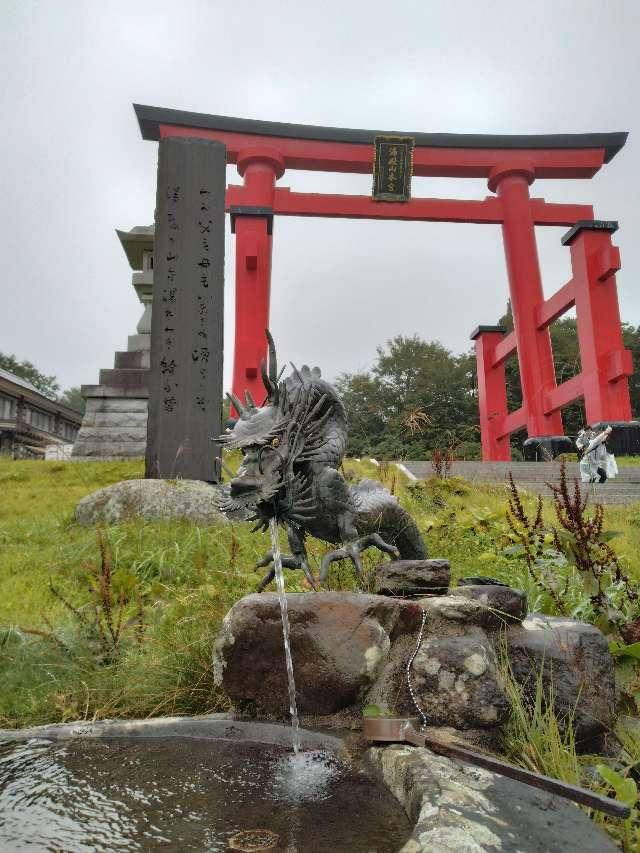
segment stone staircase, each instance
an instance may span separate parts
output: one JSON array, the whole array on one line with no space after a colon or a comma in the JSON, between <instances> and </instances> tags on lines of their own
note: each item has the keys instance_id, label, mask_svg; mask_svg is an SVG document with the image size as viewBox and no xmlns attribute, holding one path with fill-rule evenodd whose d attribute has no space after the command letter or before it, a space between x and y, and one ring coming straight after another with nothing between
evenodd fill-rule
<instances>
[{"instance_id":1,"label":"stone staircase","mask_svg":"<svg viewBox=\"0 0 640 853\"><path fill-rule=\"evenodd\" d=\"M457 461L452 464L451 474L473 482L501 485L505 485L510 471L519 488L547 497L551 496L551 491L545 483L559 481L560 461L546 462L499 462ZM620 467L619 474L615 479L602 484L580 484L581 491L589 495L590 501L611 505L626 505L640 502L640 466ZM433 469L430 461L408 461L401 464L417 479L423 479L433 475ZM580 479L578 464L573 461L566 466L569 480Z\"/></svg>"}]
</instances>

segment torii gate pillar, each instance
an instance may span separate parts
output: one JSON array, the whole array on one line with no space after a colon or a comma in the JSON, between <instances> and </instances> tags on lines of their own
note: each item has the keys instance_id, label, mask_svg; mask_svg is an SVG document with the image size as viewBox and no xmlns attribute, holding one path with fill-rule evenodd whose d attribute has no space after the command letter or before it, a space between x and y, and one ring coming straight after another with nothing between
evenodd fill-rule
<instances>
[{"instance_id":1,"label":"torii gate pillar","mask_svg":"<svg viewBox=\"0 0 640 853\"><path fill-rule=\"evenodd\" d=\"M545 413L545 396L556 387L554 364L549 329L537 327L536 311L544 299L535 232L528 186L534 181L534 170L497 166L491 171L488 183L489 189L496 192L503 205L502 233L506 259L523 398L526 403L526 425L529 437L550 436L563 436L563 427L560 411Z\"/></svg>"},{"instance_id":2,"label":"torii gate pillar","mask_svg":"<svg viewBox=\"0 0 640 853\"><path fill-rule=\"evenodd\" d=\"M230 207L232 233L236 234L236 331L234 352L233 389L240 398L245 389L249 391L259 406L262 402L264 390L260 377L260 361L266 357L266 341L264 331L269 325L270 287L272 251L273 207L275 182L285 171L284 160L278 152L267 148L258 147L240 151L237 161L237 168L244 181L245 199L251 203Z\"/></svg>"}]
</instances>

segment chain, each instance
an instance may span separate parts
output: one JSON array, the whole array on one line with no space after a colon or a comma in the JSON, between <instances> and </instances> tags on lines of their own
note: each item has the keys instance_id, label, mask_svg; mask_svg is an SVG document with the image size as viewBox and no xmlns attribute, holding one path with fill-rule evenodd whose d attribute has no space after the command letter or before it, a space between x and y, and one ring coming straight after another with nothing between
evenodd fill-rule
<instances>
[{"instance_id":1,"label":"chain","mask_svg":"<svg viewBox=\"0 0 640 853\"><path fill-rule=\"evenodd\" d=\"M422 619L415 648L412 653L406 665L406 677L408 689L413 703L419 714L422 719L422 728L426 728L427 724L427 718L422 708L414 691L411 680L411 667L420 648L427 615L426 611L422 608Z\"/></svg>"}]
</instances>

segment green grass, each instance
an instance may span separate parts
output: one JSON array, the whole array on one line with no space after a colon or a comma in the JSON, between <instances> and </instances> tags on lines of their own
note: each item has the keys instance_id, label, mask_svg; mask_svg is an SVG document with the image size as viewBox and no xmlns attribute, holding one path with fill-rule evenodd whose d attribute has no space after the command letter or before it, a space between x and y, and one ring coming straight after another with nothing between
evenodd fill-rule
<instances>
[{"instance_id":1,"label":"green grass","mask_svg":"<svg viewBox=\"0 0 640 853\"><path fill-rule=\"evenodd\" d=\"M0 726L19 726L80 716L129 716L224 707L226 702L213 688L209 660L220 620L236 600L254 590L261 574L252 567L269 548L267 536L251 533L249 524L200 526L186 522L145 522L133 519L103 531L113 565L113 589L126 623L141 605L144 613L144 643L137 642L135 627L125 630L114 660L105 660L96 651L95 638L69 607L91 616L90 574L101 563L95 529L78 526L73 511L80 498L110 483L142 476L141 462L81 463L0 460L0 673L4 687L0 695ZM488 574L527 590L532 608L552 611L552 603L528 577L525 564L500 554L509 537L505 520L506 488L472 485L457 479L432 480L413 488L395 468L347 460L344 471L349 478L380 478L399 498L416 519L432 555L450 559L454 580L464 575ZM640 578L640 508L616 508L607 511L608 526L621 532L615 543L630 576ZM330 576L332 589L368 588L379 556L373 549L365 554L365 580L359 584L349 563L335 564ZM313 539L309 544L310 563L316 573L328 545ZM306 589L302 573L287 571L287 589L301 591ZM533 509L534 496L524 496L524 503ZM581 592L575 583L576 603ZM544 509L551 521L551 506Z\"/></svg>"},{"instance_id":2,"label":"green grass","mask_svg":"<svg viewBox=\"0 0 640 853\"><path fill-rule=\"evenodd\" d=\"M261 575L252 567L269 548L267 536L251 533L249 524L200 526L186 522L146 522L134 520L107 528L104 535L113 565L113 589L126 623L141 605L144 613L144 643L137 642L135 626L125 630L114 660L106 660L95 651L96 639L70 608L78 608L91 621L91 574L101 562L95 529L81 527L74 519L74 509L80 498L110 483L142 476L141 462L81 463L0 460L0 668L4 686L0 696L0 726L18 726L79 716L136 715L181 711L203 711L226 704L211 686L210 655L221 618L237 599L254 590ZM532 608L552 611L552 604L528 576L524 562L504 557L501 552L509 537L505 520L506 490L501 486L475 486L456 479L411 486L396 468L347 460L344 471L349 478L372 477L381 479L413 514L433 555L450 559L454 579L471 574L488 574L527 590ZM615 546L632 578L640 577L640 507L607 509L608 527L620 531ZM372 549L365 556L366 578L359 585L350 564L337 564L331 571L333 589L368 588L379 554ZM310 563L316 573L328 545L313 539L309 544ZM305 590L302 573L287 571L287 589ZM533 509L534 496L524 496L524 503ZM580 602L580 589L576 580L574 597ZM551 521L551 506L544 511Z\"/></svg>"}]
</instances>

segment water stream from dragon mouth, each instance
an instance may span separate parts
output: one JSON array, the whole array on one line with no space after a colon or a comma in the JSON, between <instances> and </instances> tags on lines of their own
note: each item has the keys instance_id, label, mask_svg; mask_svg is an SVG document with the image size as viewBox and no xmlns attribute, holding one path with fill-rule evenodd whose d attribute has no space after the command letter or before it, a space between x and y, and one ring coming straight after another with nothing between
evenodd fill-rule
<instances>
[{"instance_id":1,"label":"water stream from dragon mouth","mask_svg":"<svg viewBox=\"0 0 640 853\"><path fill-rule=\"evenodd\" d=\"M290 710L292 720L293 742L293 749L295 754L299 754L300 748L299 722L297 709L295 683L290 645L290 631L287 602L284 585L283 569L278 534L278 526L275 516L269 522L272 547L273 562L281 612L284 646L288 683Z\"/></svg>"}]
</instances>

